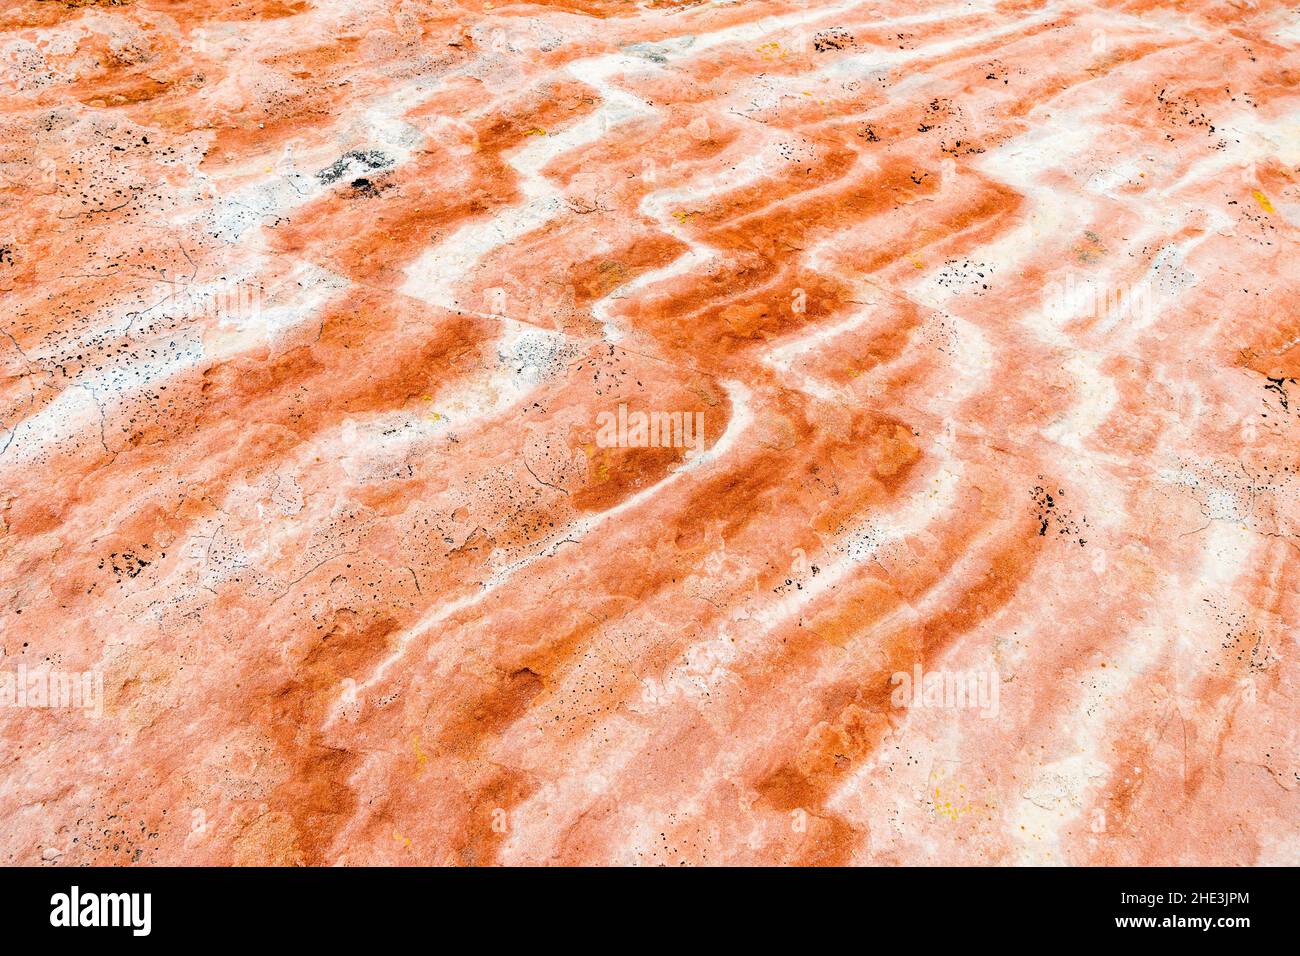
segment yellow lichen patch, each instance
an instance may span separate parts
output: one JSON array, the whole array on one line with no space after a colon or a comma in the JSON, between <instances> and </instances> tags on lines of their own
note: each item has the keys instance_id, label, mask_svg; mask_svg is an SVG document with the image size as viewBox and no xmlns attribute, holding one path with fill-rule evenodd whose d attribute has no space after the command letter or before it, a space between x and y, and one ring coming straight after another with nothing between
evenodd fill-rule
<instances>
[{"instance_id":1,"label":"yellow lichen patch","mask_svg":"<svg viewBox=\"0 0 1300 956\"><path fill-rule=\"evenodd\" d=\"M966 792L965 786L958 784L955 791L949 791L946 796L943 790L939 786L935 788L933 798L929 801L932 811L938 816L954 821L973 813L983 810L988 812L988 819L992 819L992 812L995 808L993 803L975 804L971 803Z\"/></svg>"},{"instance_id":2,"label":"yellow lichen patch","mask_svg":"<svg viewBox=\"0 0 1300 956\"><path fill-rule=\"evenodd\" d=\"M1259 190L1253 190L1253 197L1262 209L1267 213L1272 214L1275 210L1268 197Z\"/></svg>"},{"instance_id":3,"label":"yellow lichen patch","mask_svg":"<svg viewBox=\"0 0 1300 956\"><path fill-rule=\"evenodd\" d=\"M609 449L601 449L599 459L594 461L594 477L597 482L604 482L609 479L611 470L610 459L611 453ZM596 451L593 445L583 445L583 450L590 462L595 458Z\"/></svg>"}]
</instances>

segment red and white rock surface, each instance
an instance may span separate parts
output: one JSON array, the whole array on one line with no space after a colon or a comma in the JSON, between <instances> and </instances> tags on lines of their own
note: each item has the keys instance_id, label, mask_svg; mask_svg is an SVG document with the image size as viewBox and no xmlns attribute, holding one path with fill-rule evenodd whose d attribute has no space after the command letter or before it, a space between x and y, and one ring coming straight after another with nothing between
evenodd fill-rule
<instances>
[{"instance_id":1,"label":"red and white rock surface","mask_svg":"<svg viewBox=\"0 0 1300 956\"><path fill-rule=\"evenodd\" d=\"M96 674L103 707L1 707L0 862L12 864L1264 864L1300 862L1300 454L1300 13L1282 2L481 2L475 0L9 0L0 14L0 670ZM703 414L704 449L606 447L597 420L619 409ZM898 698L901 678L991 674L997 697L979 707Z\"/></svg>"}]
</instances>

